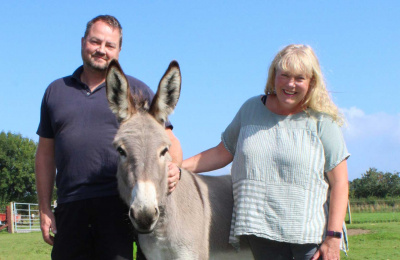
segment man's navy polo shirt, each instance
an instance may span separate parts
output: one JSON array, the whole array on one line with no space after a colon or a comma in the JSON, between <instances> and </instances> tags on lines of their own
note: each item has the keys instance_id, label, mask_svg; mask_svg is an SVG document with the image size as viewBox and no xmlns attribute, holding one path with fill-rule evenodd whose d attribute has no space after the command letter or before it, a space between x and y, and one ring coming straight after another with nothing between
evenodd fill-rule
<instances>
[{"instance_id":1,"label":"man's navy polo shirt","mask_svg":"<svg viewBox=\"0 0 400 260\"><path fill-rule=\"evenodd\" d=\"M59 79L50 84L46 90L42 101L40 122L37 133L41 137L55 139L55 159L57 171L56 179L58 203L63 203L91 198L118 195L116 174L117 170L118 154L112 144L115 135L119 126L116 116L109 109L104 82L92 92L79 78L84 68L81 66L70 76ZM127 76L132 92L136 93L140 92L150 102L154 94L147 85L131 76Z\"/></svg>"}]
</instances>

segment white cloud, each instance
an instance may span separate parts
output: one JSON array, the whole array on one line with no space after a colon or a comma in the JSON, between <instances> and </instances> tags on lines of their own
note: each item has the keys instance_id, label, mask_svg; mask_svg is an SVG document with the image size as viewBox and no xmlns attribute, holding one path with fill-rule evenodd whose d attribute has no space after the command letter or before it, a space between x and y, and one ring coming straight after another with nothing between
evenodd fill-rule
<instances>
[{"instance_id":1,"label":"white cloud","mask_svg":"<svg viewBox=\"0 0 400 260\"><path fill-rule=\"evenodd\" d=\"M385 137L386 140L390 140L395 143L400 144L400 114L395 115L391 115L383 112L379 113L371 114L365 114L365 112L360 109L355 107L351 107L350 109L342 109L347 121L347 125L343 127L343 132L345 136L348 140L357 140L368 138L380 138Z\"/></svg>"},{"instance_id":2,"label":"white cloud","mask_svg":"<svg viewBox=\"0 0 400 260\"><path fill-rule=\"evenodd\" d=\"M348 161L349 171L349 179L360 178L362 173L364 173L371 167L377 168L380 171L386 171L391 172L400 171L400 114L390 114L383 112L370 114L366 114L363 110L355 107L347 109L342 109L347 121L347 125L343 127L343 132L346 143L351 156Z\"/></svg>"}]
</instances>

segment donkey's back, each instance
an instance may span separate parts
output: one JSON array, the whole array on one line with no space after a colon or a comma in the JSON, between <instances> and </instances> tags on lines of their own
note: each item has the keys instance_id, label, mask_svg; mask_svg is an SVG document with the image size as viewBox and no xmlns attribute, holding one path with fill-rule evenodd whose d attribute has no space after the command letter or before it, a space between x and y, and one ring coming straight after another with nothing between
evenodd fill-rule
<instances>
[{"instance_id":1,"label":"donkey's back","mask_svg":"<svg viewBox=\"0 0 400 260\"><path fill-rule=\"evenodd\" d=\"M206 201L209 205L210 210L209 214L210 220L209 236L210 252L219 251L224 251L234 248L228 244L229 233L232 214L233 199L232 194L232 184L230 175L218 176L214 176L198 175L199 182L203 182L206 186L202 191L203 196L207 196Z\"/></svg>"},{"instance_id":2,"label":"donkey's back","mask_svg":"<svg viewBox=\"0 0 400 260\"><path fill-rule=\"evenodd\" d=\"M198 175L201 180L206 184L207 188L208 199L210 206L210 216L209 241L210 259L253 259L248 243L243 238L241 242L241 248L238 252L232 245L229 244L230 227L233 207L232 181L230 175L216 176L212 176Z\"/></svg>"}]
</instances>

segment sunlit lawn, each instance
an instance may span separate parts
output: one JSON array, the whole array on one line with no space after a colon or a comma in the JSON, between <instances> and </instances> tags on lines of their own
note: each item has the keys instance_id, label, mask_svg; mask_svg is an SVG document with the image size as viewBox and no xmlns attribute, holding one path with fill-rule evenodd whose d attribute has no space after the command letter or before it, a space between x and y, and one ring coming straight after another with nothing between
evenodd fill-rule
<instances>
[{"instance_id":1,"label":"sunlit lawn","mask_svg":"<svg viewBox=\"0 0 400 260\"><path fill-rule=\"evenodd\" d=\"M352 224L372 223L387 222L400 222L400 212L376 212L374 213L353 213L351 214L352 220ZM347 215L346 220L347 222L349 219Z\"/></svg>"},{"instance_id":2,"label":"sunlit lawn","mask_svg":"<svg viewBox=\"0 0 400 260\"><path fill-rule=\"evenodd\" d=\"M355 224L347 225L348 229L362 229L371 231L367 234L355 235L349 237L349 243L348 260L358 259L391 260L396 260L400 259L400 222L390 222L386 223L375 223Z\"/></svg>"},{"instance_id":3,"label":"sunlit lawn","mask_svg":"<svg viewBox=\"0 0 400 260\"><path fill-rule=\"evenodd\" d=\"M349 246L350 248L347 259L342 252L342 259L355 260L371 259L378 260L395 260L400 259L400 213L357 213L352 215L352 222L358 224L347 224L348 230L353 229L358 229L369 230L369 233L357 235L349 236ZM5 231L0 231L0 260L33 260L50 259L51 246L47 245L42 239L41 233L37 232L22 234L9 234Z\"/></svg>"},{"instance_id":4,"label":"sunlit lawn","mask_svg":"<svg viewBox=\"0 0 400 260\"><path fill-rule=\"evenodd\" d=\"M25 233L17 234L10 234L5 231L0 231L0 260L39 260L50 259L50 254L52 247L45 243L43 240L40 232Z\"/></svg>"},{"instance_id":5,"label":"sunlit lawn","mask_svg":"<svg viewBox=\"0 0 400 260\"><path fill-rule=\"evenodd\" d=\"M377 212L373 213L352 213L352 224L347 225L348 230L360 229L370 231L366 234L354 235L349 237L349 250L347 259L343 253L341 258L351 260L360 259L371 259L394 260L400 259L400 212ZM345 221L349 220L348 215Z\"/></svg>"}]
</instances>

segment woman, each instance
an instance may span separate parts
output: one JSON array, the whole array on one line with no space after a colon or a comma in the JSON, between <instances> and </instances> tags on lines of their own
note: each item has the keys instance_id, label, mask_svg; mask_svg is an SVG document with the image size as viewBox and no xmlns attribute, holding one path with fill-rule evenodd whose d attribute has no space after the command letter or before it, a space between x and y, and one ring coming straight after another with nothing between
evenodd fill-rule
<instances>
[{"instance_id":1,"label":"woman","mask_svg":"<svg viewBox=\"0 0 400 260\"><path fill-rule=\"evenodd\" d=\"M230 242L237 245L239 236L247 236L255 259L339 259L343 223L345 218L348 195L347 167L346 160L349 157L340 128L343 120L327 92L318 60L311 47L303 45L289 45L277 54L270 67L264 95L251 98L244 103L231 123L222 134L222 140L217 146L183 161L183 167L196 173L209 171L221 168L232 162L232 175L234 202Z\"/></svg>"}]
</instances>

